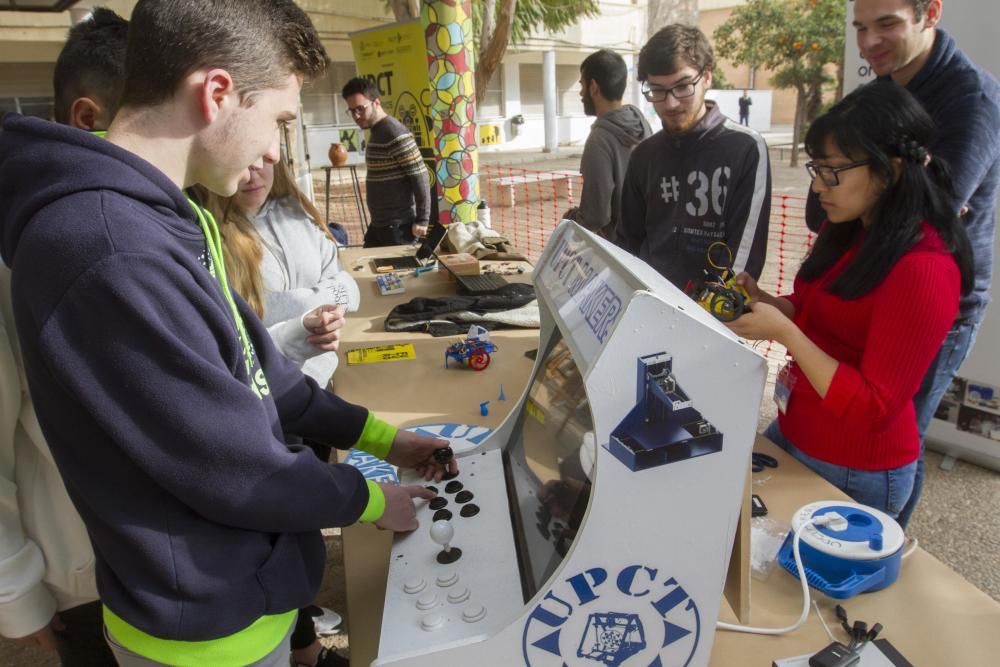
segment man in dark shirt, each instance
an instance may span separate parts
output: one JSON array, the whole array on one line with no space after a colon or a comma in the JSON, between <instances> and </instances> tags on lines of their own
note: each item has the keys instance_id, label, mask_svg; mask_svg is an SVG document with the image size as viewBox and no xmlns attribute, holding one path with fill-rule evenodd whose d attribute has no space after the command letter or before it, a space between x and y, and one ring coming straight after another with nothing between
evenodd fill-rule
<instances>
[{"instance_id":1,"label":"man in dark shirt","mask_svg":"<svg viewBox=\"0 0 1000 667\"><path fill-rule=\"evenodd\" d=\"M343 87L342 94L352 118L361 129L370 131L366 152L367 175L366 180L367 205L371 216L371 223L365 237L364 247L373 247L411 243L426 233L431 215L431 205L428 174L417 144L411 132L402 123L385 112L376 86L364 78L353 78Z\"/></svg>"},{"instance_id":2,"label":"man in dark shirt","mask_svg":"<svg viewBox=\"0 0 1000 667\"><path fill-rule=\"evenodd\" d=\"M765 262L769 218L771 179L766 145L759 134L724 117L714 102L705 100L705 91L711 86L714 55L705 35L695 27L677 24L661 29L641 50L637 70L643 94L653 105L662 123L662 130L637 146L631 154L623 188L620 223L616 243L652 266L680 289L701 276L709 266L707 254L714 242L724 243L732 253L731 268L737 273L745 271L758 278ZM713 250L714 261L731 259Z\"/></svg>"},{"instance_id":3,"label":"man in dark shirt","mask_svg":"<svg viewBox=\"0 0 1000 667\"><path fill-rule=\"evenodd\" d=\"M997 190L1000 185L1000 85L993 76L970 61L946 32L936 28L942 12L942 0L855 0L853 21L860 51L878 77L890 77L918 99L937 124L937 137L930 150L933 159L943 159L951 169L957 196L956 210L960 210L975 254L975 285L971 294L962 298L959 314L914 399L920 436L922 440L940 401L973 344L988 303L992 273ZM911 497L898 518L905 528L920 497L924 476L924 464L921 456ZM807 225L817 232L826 217L816 196L811 194L807 204Z\"/></svg>"},{"instance_id":4,"label":"man in dark shirt","mask_svg":"<svg viewBox=\"0 0 1000 667\"><path fill-rule=\"evenodd\" d=\"M749 126L749 119L750 107L752 104L752 100L745 89L742 96L738 99L739 109L739 121L741 125Z\"/></svg>"}]
</instances>

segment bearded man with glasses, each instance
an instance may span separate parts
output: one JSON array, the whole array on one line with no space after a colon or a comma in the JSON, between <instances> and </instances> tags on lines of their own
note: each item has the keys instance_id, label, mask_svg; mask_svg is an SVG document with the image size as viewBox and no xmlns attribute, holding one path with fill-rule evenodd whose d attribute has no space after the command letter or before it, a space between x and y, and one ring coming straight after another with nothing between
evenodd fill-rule
<instances>
[{"instance_id":1,"label":"bearded man with glasses","mask_svg":"<svg viewBox=\"0 0 1000 667\"><path fill-rule=\"evenodd\" d=\"M376 247L407 244L426 234L432 213L432 195L428 173L414 136L402 122L387 114L383 108L377 87L366 79L360 77L349 80L341 91L350 115L359 128L370 131L365 156L367 168L366 187L366 199L371 221L364 240L364 247Z\"/></svg>"},{"instance_id":2,"label":"bearded man with glasses","mask_svg":"<svg viewBox=\"0 0 1000 667\"><path fill-rule=\"evenodd\" d=\"M644 97L653 105L663 129L636 147L631 156L622 192L622 217L616 243L649 264L681 289L708 269L707 254L710 244L723 241L732 251L734 271L759 277L765 261L770 207L771 178L767 148L759 134L723 116L714 102L705 100L706 91L711 87L715 57L705 35L697 28L676 23L657 32L639 52L638 75Z\"/></svg>"}]
</instances>

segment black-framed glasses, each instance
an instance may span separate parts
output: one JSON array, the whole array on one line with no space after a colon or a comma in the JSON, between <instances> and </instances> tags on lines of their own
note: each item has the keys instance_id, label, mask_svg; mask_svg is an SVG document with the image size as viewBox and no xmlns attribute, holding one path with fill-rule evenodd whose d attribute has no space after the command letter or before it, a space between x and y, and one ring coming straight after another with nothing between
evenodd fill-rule
<instances>
[{"instance_id":1,"label":"black-framed glasses","mask_svg":"<svg viewBox=\"0 0 1000 667\"><path fill-rule=\"evenodd\" d=\"M358 117L363 116L372 105L371 104L367 104L351 108L348 108L347 111L352 117Z\"/></svg>"},{"instance_id":2,"label":"black-framed glasses","mask_svg":"<svg viewBox=\"0 0 1000 667\"><path fill-rule=\"evenodd\" d=\"M817 165L811 160L804 165L809 175L812 179L820 178L824 184L829 187L833 187L840 184L839 177L839 173L845 171L869 164L869 160L864 160L837 167L823 165Z\"/></svg>"},{"instance_id":3,"label":"black-framed glasses","mask_svg":"<svg viewBox=\"0 0 1000 667\"><path fill-rule=\"evenodd\" d=\"M696 91L696 86L703 76L705 71L701 71L693 80L668 88L656 87L651 87L647 80L642 83L641 91L645 99L650 102L661 102L666 100L668 94L679 100L693 96Z\"/></svg>"}]
</instances>

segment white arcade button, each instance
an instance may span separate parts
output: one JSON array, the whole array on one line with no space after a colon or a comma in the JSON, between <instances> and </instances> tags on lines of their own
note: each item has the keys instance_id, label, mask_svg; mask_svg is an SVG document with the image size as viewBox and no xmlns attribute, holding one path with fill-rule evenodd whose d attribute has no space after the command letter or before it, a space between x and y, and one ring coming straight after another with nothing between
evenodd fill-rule
<instances>
[{"instance_id":1,"label":"white arcade button","mask_svg":"<svg viewBox=\"0 0 1000 667\"><path fill-rule=\"evenodd\" d=\"M421 621L421 628L426 631L433 631L442 627L445 623L445 615L438 613L432 613L424 616Z\"/></svg>"},{"instance_id":2,"label":"white arcade button","mask_svg":"<svg viewBox=\"0 0 1000 667\"><path fill-rule=\"evenodd\" d=\"M465 608L462 613L462 620L468 623L473 623L482 620L486 615L486 609L483 605L473 604Z\"/></svg>"},{"instance_id":3,"label":"white arcade button","mask_svg":"<svg viewBox=\"0 0 1000 667\"><path fill-rule=\"evenodd\" d=\"M438 605L439 599L436 593L430 592L420 597L416 604L417 608L424 611L428 610Z\"/></svg>"},{"instance_id":4,"label":"white arcade button","mask_svg":"<svg viewBox=\"0 0 1000 667\"><path fill-rule=\"evenodd\" d=\"M458 582L459 576L456 571L449 571L437 576L436 580L437 586L444 588L449 587Z\"/></svg>"},{"instance_id":5,"label":"white arcade button","mask_svg":"<svg viewBox=\"0 0 1000 667\"><path fill-rule=\"evenodd\" d=\"M459 604L469 599L471 594L469 589L467 586L463 586L447 594L447 598L448 602L454 604Z\"/></svg>"},{"instance_id":6,"label":"white arcade button","mask_svg":"<svg viewBox=\"0 0 1000 667\"><path fill-rule=\"evenodd\" d=\"M408 594L416 594L422 591L426 586L426 580L422 577L415 577L407 580L404 584L404 592Z\"/></svg>"}]
</instances>

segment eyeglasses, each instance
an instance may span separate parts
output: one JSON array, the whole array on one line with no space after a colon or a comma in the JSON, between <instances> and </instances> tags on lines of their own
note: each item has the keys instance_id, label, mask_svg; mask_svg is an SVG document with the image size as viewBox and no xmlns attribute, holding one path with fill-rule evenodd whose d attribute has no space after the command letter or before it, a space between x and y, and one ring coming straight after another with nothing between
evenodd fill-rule
<instances>
[{"instance_id":1,"label":"eyeglasses","mask_svg":"<svg viewBox=\"0 0 1000 667\"><path fill-rule=\"evenodd\" d=\"M364 115L371 106L371 104L367 104L365 105L361 105L357 107L347 109L348 113L353 117L359 117Z\"/></svg>"},{"instance_id":2,"label":"eyeglasses","mask_svg":"<svg viewBox=\"0 0 1000 667\"><path fill-rule=\"evenodd\" d=\"M643 81L641 91L645 99L650 102L661 102L666 100L668 94L679 100L693 96L695 93L697 84L705 74L703 70L692 80L669 88L651 87L648 82Z\"/></svg>"},{"instance_id":3,"label":"eyeglasses","mask_svg":"<svg viewBox=\"0 0 1000 667\"><path fill-rule=\"evenodd\" d=\"M816 165L813 161L808 162L804 165L809 175L812 179L820 178L824 184L829 187L833 187L840 184L839 177L839 173L845 171L861 166L869 164L869 160L863 160L838 167L834 167L823 165Z\"/></svg>"}]
</instances>

